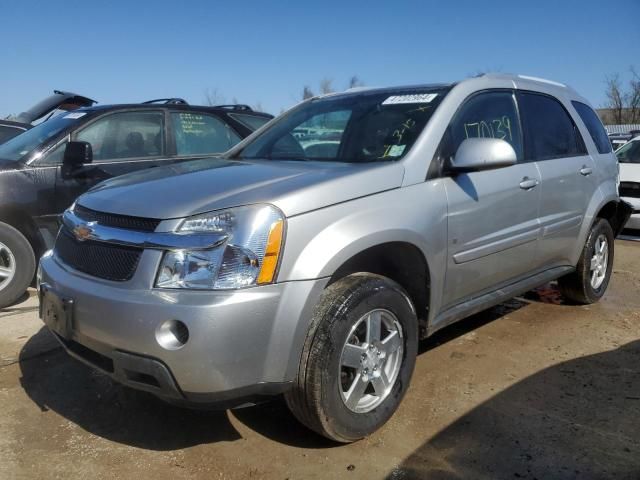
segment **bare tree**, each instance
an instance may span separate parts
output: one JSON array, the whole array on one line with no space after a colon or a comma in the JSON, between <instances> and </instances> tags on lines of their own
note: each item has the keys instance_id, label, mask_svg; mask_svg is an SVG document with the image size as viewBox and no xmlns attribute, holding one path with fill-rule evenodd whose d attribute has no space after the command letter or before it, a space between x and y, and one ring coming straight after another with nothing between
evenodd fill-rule
<instances>
[{"instance_id":1,"label":"bare tree","mask_svg":"<svg viewBox=\"0 0 640 480\"><path fill-rule=\"evenodd\" d=\"M364 83L357 75L353 75L350 79L348 88L353 88L360 87L364 86Z\"/></svg>"},{"instance_id":2,"label":"bare tree","mask_svg":"<svg viewBox=\"0 0 640 480\"><path fill-rule=\"evenodd\" d=\"M607 98L606 107L610 109L613 115L614 122L617 124L622 124L623 122L624 98L625 96L622 90L622 83L619 75L617 73L606 78L606 89L605 94Z\"/></svg>"},{"instance_id":3,"label":"bare tree","mask_svg":"<svg viewBox=\"0 0 640 480\"><path fill-rule=\"evenodd\" d=\"M320 85L320 90L321 94L326 94L333 93L334 91L332 85L332 80L333 79L325 78L321 80Z\"/></svg>"},{"instance_id":4,"label":"bare tree","mask_svg":"<svg viewBox=\"0 0 640 480\"><path fill-rule=\"evenodd\" d=\"M314 93L309 86L305 85L303 88L302 99L305 100L314 97L315 95Z\"/></svg>"},{"instance_id":5,"label":"bare tree","mask_svg":"<svg viewBox=\"0 0 640 480\"><path fill-rule=\"evenodd\" d=\"M224 96L220 94L217 88L212 89L208 88L204 92L204 101L206 105L212 106L222 104L224 104L226 100Z\"/></svg>"},{"instance_id":6,"label":"bare tree","mask_svg":"<svg viewBox=\"0 0 640 480\"><path fill-rule=\"evenodd\" d=\"M264 110L262 103L259 101L252 106L252 108L254 111L263 112Z\"/></svg>"},{"instance_id":7,"label":"bare tree","mask_svg":"<svg viewBox=\"0 0 640 480\"><path fill-rule=\"evenodd\" d=\"M626 102L629 109L629 123L640 123L640 73L639 75L633 66L629 69L632 76L629 82L629 90L626 95Z\"/></svg>"}]
</instances>

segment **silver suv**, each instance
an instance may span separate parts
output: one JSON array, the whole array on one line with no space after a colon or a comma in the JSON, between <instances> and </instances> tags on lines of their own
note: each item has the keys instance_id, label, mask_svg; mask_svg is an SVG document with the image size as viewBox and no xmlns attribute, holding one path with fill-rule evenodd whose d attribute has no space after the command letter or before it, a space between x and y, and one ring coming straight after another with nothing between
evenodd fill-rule
<instances>
[{"instance_id":1,"label":"silver suv","mask_svg":"<svg viewBox=\"0 0 640 480\"><path fill-rule=\"evenodd\" d=\"M522 76L486 75L454 84L359 90L310 99L271 122L219 159L205 159L128 175L104 182L79 198L66 213L54 249L41 260L38 280L42 318L70 354L131 387L149 391L173 403L236 406L283 393L295 417L315 431L339 442L356 441L381 427L396 410L410 384L419 340L462 318L557 278L565 297L580 304L596 302L607 289L613 263L614 239L631 212L618 195L618 165L603 127L586 100L563 84Z\"/></svg>"}]
</instances>

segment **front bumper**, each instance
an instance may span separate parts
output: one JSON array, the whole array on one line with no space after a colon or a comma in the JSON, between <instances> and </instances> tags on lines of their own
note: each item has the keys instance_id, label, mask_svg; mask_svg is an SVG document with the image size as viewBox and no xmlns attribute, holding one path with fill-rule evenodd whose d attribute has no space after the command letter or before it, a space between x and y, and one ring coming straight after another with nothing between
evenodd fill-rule
<instances>
[{"instance_id":1,"label":"front bumper","mask_svg":"<svg viewBox=\"0 0 640 480\"><path fill-rule=\"evenodd\" d=\"M168 290L153 289L135 276L130 282L113 282L97 279L69 269L52 255L41 259L39 281L62 298L72 299L72 320L66 336L55 335L71 355L106 373L125 385L148 391L173 402L206 404L221 403L228 405L242 403L250 397L278 394L286 390L295 376L312 309L329 279L288 282L228 292ZM183 322L189 330L189 340L179 349L165 349L155 338L161 324L171 319ZM153 258L140 263L156 263Z\"/></svg>"},{"instance_id":2,"label":"front bumper","mask_svg":"<svg viewBox=\"0 0 640 480\"><path fill-rule=\"evenodd\" d=\"M629 229L640 229L640 198L626 197L621 198L633 207L633 212L626 223L624 228Z\"/></svg>"}]
</instances>

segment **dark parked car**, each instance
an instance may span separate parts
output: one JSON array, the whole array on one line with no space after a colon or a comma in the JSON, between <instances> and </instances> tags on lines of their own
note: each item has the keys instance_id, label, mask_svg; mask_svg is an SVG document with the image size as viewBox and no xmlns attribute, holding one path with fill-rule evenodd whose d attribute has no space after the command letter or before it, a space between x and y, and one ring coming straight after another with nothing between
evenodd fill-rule
<instances>
[{"instance_id":1,"label":"dark parked car","mask_svg":"<svg viewBox=\"0 0 640 480\"><path fill-rule=\"evenodd\" d=\"M54 114L56 110L63 111L70 111L82 107L89 107L96 103L94 100L74 93L55 90L53 94L40 102L28 110L14 117L0 121L0 144L1 144L33 127L33 123L43 118L48 115Z\"/></svg>"},{"instance_id":2,"label":"dark parked car","mask_svg":"<svg viewBox=\"0 0 640 480\"><path fill-rule=\"evenodd\" d=\"M137 170L224 152L272 118L270 114L255 112L245 105L231 105L212 107L192 106L179 99L165 99L141 104L98 106L78 109L52 118L31 128L0 146L0 307L8 305L22 295L34 278L36 260L53 245L58 226L58 216L82 193L102 180Z\"/></svg>"}]
</instances>

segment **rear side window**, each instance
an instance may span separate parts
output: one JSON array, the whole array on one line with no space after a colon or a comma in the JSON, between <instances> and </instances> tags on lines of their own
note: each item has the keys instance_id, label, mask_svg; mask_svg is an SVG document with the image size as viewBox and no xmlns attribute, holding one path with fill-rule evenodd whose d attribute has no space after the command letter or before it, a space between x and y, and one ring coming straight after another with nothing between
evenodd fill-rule
<instances>
[{"instance_id":1,"label":"rear side window","mask_svg":"<svg viewBox=\"0 0 640 480\"><path fill-rule=\"evenodd\" d=\"M450 144L446 147L447 153L443 152L448 157L454 156L461 143L468 138L495 138L504 140L511 144L517 155L518 161L523 158L522 138L518 116L512 92L501 91L481 93L470 98L460 109L449 126L445 142Z\"/></svg>"},{"instance_id":2,"label":"rear side window","mask_svg":"<svg viewBox=\"0 0 640 480\"><path fill-rule=\"evenodd\" d=\"M598 152L602 154L611 152L611 145L607 133L602 124L602 123L596 113L587 105L581 102L573 101L572 103L588 130L597 148Z\"/></svg>"},{"instance_id":3,"label":"rear side window","mask_svg":"<svg viewBox=\"0 0 640 480\"><path fill-rule=\"evenodd\" d=\"M586 154L584 144L575 124L560 102L549 96L532 93L519 93L518 98L524 133L525 147L525 159L534 161L576 156Z\"/></svg>"},{"instance_id":4,"label":"rear side window","mask_svg":"<svg viewBox=\"0 0 640 480\"><path fill-rule=\"evenodd\" d=\"M229 116L236 120L251 130L254 131L261 127L265 124L271 120L271 118L253 115L246 114L230 113Z\"/></svg>"},{"instance_id":5,"label":"rear side window","mask_svg":"<svg viewBox=\"0 0 640 480\"><path fill-rule=\"evenodd\" d=\"M224 152L236 144L242 139L232 130L230 126L218 118L214 116L204 114L187 112L171 113L176 145L176 150L178 155L187 155L210 154L220 153Z\"/></svg>"}]
</instances>

